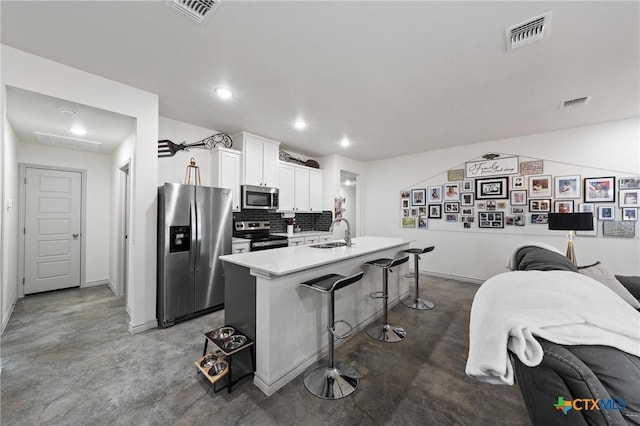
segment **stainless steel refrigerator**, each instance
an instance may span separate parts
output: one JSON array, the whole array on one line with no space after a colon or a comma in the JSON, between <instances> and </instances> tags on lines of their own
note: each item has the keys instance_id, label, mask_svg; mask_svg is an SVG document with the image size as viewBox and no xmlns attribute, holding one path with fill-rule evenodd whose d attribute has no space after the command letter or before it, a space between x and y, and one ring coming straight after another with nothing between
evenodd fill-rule
<instances>
[{"instance_id":1,"label":"stainless steel refrigerator","mask_svg":"<svg viewBox=\"0 0 640 426\"><path fill-rule=\"evenodd\" d=\"M158 249L157 272L157 315L160 327L168 327L181 320L222 308L224 301L224 276L219 256L231 253L232 227L232 203L231 190L227 189L170 183L166 183L158 189Z\"/></svg>"}]
</instances>

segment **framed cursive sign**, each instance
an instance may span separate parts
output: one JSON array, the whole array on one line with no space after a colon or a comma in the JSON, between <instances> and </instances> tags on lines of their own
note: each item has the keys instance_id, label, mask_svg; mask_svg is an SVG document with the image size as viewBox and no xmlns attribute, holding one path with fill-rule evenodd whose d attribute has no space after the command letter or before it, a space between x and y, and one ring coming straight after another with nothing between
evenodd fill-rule
<instances>
[{"instance_id":1,"label":"framed cursive sign","mask_svg":"<svg viewBox=\"0 0 640 426\"><path fill-rule=\"evenodd\" d=\"M507 158L499 158L495 159L470 162L465 163L465 178L474 178L495 176L517 174L519 173L519 166L518 157L509 157Z\"/></svg>"}]
</instances>

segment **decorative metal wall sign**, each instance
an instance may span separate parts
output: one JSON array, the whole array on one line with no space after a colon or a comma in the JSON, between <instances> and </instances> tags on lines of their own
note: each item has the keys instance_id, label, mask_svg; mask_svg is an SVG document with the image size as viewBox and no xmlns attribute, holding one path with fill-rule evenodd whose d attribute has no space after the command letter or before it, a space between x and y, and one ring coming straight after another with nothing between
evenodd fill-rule
<instances>
[{"instance_id":1,"label":"decorative metal wall sign","mask_svg":"<svg viewBox=\"0 0 640 426\"><path fill-rule=\"evenodd\" d=\"M496 176L518 174L519 172L519 168L518 157L509 157L507 158L498 158L490 160L474 161L465 163L465 178L474 178Z\"/></svg>"},{"instance_id":2,"label":"decorative metal wall sign","mask_svg":"<svg viewBox=\"0 0 640 426\"><path fill-rule=\"evenodd\" d=\"M169 140L164 140L158 141L158 157L160 158L173 156L178 152L182 150L187 151L192 148L199 148L212 149L221 144L226 148L230 148L232 145L232 140L230 136L224 133L218 133L197 142L188 144L185 141L180 144L176 144Z\"/></svg>"},{"instance_id":3,"label":"decorative metal wall sign","mask_svg":"<svg viewBox=\"0 0 640 426\"><path fill-rule=\"evenodd\" d=\"M635 237L635 222L623 221L603 221L603 236L624 237L631 238Z\"/></svg>"}]
</instances>

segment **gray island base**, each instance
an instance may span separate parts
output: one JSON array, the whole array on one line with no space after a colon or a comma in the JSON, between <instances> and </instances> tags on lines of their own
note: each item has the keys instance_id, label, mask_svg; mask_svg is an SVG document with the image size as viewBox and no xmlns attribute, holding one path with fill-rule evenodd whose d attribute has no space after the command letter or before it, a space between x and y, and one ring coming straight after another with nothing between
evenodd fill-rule
<instances>
[{"instance_id":1,"label":"gray island base","mask_svg":"<svg viewBox=\"0 0 640 426\"><path fill-rule=\"evenodd\" d=\"M410 241L397 238L369 237L354 238L352 247L339 247L327 249L299 246L222 256L225 274L225 323L242 331L255 341L256 365L254 384L266 394L271 395L301 373L310 365L327 355L327 299L309 288L299 287L299 283L331 273L349 276L364 270L366 275L361 281L338 291L335 296L335 318L347 321L354 327L354 334L383 315L381 299L371 299L370 294L382 290L382 276L379 268L367 266L365 262L381 258L394 258L404 255L403 250L409 248ZM389 306L393 306L402 298L408 295L410 283L402 277L408 272L408 262L394 269L389 275Z\"/></svg>"}]
</instances>

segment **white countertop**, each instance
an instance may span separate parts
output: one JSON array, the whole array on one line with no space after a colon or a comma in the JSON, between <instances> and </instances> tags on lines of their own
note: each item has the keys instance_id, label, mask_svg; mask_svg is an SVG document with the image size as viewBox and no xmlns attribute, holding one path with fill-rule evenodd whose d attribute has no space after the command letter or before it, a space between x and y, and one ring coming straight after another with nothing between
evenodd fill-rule
<instances>
[{"instance_id":1,"label":"white countertop","mask_svg":"<svg viewBox=\"0 0 640 426\"><path fill-rule=\"evenodd\" d=\"M287 232L281 233L272 233L272 235L281 236L292 238L299 237L307 237L319 235L328 235L332 234L327 231L303 231L299 232L295 232L291 235L286 233Z\"/></svg>"},{"instance_id":2,"label":"white countertop","mask_svg":"<svg viewBox=\"0 0 640 426\"><path fill-rule=\"evenodd\" d=\"M302 271L328 264L333 263L410 243L410 241L399 238L364 236L352 239L352 247L339 247L327 249L315 248L308 246L294 246L275 249L220 256L222 261L246 267L257 273L280 276Z\"/></svg>"}]
</instances>

